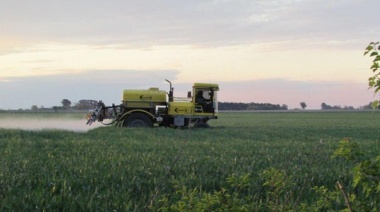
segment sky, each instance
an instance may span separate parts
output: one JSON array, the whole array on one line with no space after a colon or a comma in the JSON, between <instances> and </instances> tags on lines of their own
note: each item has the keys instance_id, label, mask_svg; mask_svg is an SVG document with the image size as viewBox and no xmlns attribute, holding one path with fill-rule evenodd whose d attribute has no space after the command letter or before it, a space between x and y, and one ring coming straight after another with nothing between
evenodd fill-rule
<instances>
[{"instance_id":1,"label":"sky","mask_svg":"<svg viewBox=\"0 0 380 212\"><path fill-rule=\"evenodd\" d=\"M145 89L156 87L167 91L169 86L165 79L172 81L176 96L186 96L194 82L218 83L220 87L218 95L219 101L232 102L286 104L291 109L300 108L300 102L305 102L308 109L320 109L322 104L360 107L377 98L366 82L371 75L371 58L363 56L365 47L371 42L380 40L380 30L376 17L380 4L378 0L194 0L115 0L111 1L95 0L32 0L0 0L0 109L30 109L33 104L39 107L60 106L62 99L68 99L74 104L82 99L102 100L108 105L121 103L122 89Z\"/></svg>"}]
</instances>

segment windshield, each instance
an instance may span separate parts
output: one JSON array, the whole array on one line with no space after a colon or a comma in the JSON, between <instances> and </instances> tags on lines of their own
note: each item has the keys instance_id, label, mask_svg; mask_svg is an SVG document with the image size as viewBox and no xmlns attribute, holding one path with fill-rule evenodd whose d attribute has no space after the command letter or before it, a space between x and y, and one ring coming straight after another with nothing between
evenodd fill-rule
<instances>
[{"instance_id":1,"label":"windshield","mask_svg":"<svg viewBox=\"0 0 380 212\"><path fill-rule=\"evenodd\" d=\"M213 91L213 106L215 110L215 112L218 112L218 104L217 95L217 91Z\"/></svg>"},{"instance_id":2,"label":"windshield","mask_svg":"<svg viewBox=\"0 0 380 212\"><path fill-rule=\"evenodd\" d=\"M196 88L194 93L195 93L193 100L196 105L202 106L203 110L202 111L207 113L211 113L219 111L218 110L217 91L216 91L211 88Z\"/></svg>"}]
</instances>

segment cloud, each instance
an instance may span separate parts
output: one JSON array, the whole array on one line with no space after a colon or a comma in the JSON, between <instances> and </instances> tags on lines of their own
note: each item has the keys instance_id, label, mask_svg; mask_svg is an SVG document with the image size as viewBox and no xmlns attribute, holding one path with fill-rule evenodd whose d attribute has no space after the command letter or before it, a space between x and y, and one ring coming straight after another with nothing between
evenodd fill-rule
<instances>
[{"instance_id":1,"label":"cloud","mask_svg":"<svg viewBox=\"0 0 380 212\"><path fill-rule=\"evenodd\" d=\"M73 74L63 74L33 77L11 77L0 79L0 97L2 100L0 103L0 109L16 109L21 108L28 109L33 105L49 107L57 105L61 105L61 100L66 98L75 103L82 99L87 99L102 100L108 105L113 103L120 104L123 89L147 89L151 87L157 87L163 90L169 91L169 84L164 80L166 78L172 81L176 97L185 97L192 88L192 83L177 83L176 79L180 72L175 70L153 70L149 71L127 70L90 70ZM280 104L285 104L292 108L300 108L300 102L304 102L308 105L307 109L320 109L320 106L323 102L330 105L351 106L358 107L367 104L374 99L373 92L369 90L366 83L341 82L325 81L299 81L280 78L240 81L231 81L219 82L220 90L218 95L219 101L228 102L250 102Z\"/></svg>"},{"instance_id":2,"label":"cloud","mask_svg":"<svg viewBox=\"0 0 380 212\"><path fill-rule=\"evenodd\" d=\"M155 70L149 71L127 70L90 70L74 74L60 74L43 76L29 77L8 77L0 79L0 97L2 100L0 103L0 109L16 109L21 108L28 109L33 105L49 107L59 105L62 99L66 98L74 103L82 99L87 99L102 100L108 104L114 103L120 104L123 89L147 89L151 87L155 87L168 88L164 78L174 80L179 73L177 70Z\"/></svg>"},{"instance_id":3,"label":"cloud","mask_svg":"<svg viewBox=\"0 0 380 212\"><path fill-rule=\"evenodd\" d=\"M279 42L299 41L305 44L317 46L322 44L329 45L336 45L343 41L342 47L347 41L362 46L362 42L374 39L369 36L379 35L379 30L375 28L377 22L373 17L379 5L378 0L368 0L326 1L318 0L248 1L244 0L224 1L206 1L202 0L186 1L165 0L161 1L124 1L120 0L110 1L91 0L77 1L37 1L1 1L0 6L0 33L24 40L29 40L33 43L40 42L60 42L77 43L93 45L111 45L122 44L126 46L183 45L216 46L222 46L246 43Z\"/></svg>"},{"instance_id":4,"label":"cloud","mask_svg":"<svg viewBox=\"0 0 380 212\"><path fill-rule=\"evenodd\" d=\"M201 0L188 1L166 0L113 1L91 0L76 1L72 0L60 1L17 1L5 0L0 2L0 55L2 76L43 75L36 77L0 77L0 108L28 108L33 104L49 106L59 104L62 98L71 98L73 102L83 98L102 99L107 102L119 101L122 88L135 88L160 87L165 78L180 82L189 82L201 73L203 79L219 80L228 78L236 82L222 82L220 96L223 101L248 101L283 103L296 108L301 100L317 107L323 101L329 104L364 104L373 97L364 83L310 81L302 82L288 79L318 79L333 78L339 80L361 80L364 62L356 59L362 57L361 50L371 41L376 41L380 32L374 17L380 5L379 0L356 0L334 1L312 0ZM192 86L188 84L176 84L180 96ZM274 76L280 78L264 80L237 81L243 79L269 78ZM353 99L348 91L356 95ZM86 72L78 71L84 69L90 70Z\"/></svg>"}]
</instances>

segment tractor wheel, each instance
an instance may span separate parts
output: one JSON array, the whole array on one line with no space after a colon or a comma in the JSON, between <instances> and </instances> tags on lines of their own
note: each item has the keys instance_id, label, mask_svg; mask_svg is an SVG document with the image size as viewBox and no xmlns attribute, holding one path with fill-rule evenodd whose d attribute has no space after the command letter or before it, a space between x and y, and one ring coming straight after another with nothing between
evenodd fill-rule
<instances>
[{"instance_id":1,"label":"tractor wheel","mask_svg":"<svg viewBox=\"0 0 380 212\"><path fill-rule=\"evenodd\" d=\"M135 127L144 128L153 127L153 123L151 119L146 116L145 114L141 113L134 113L130 115L124 120L123 126L126 127Z\"/></svg>"},{"instance_id":2,"label":"tractor wheel","mask_svg":"<svg viewBox=\"0 0 380 212\"><path fill-rule=\"evenodd\" d=\"M198 122L195 124L194 123L194 128L210 128L210 127L207 123L207 122L200 121Z\"/></svg>"}]
</instances>

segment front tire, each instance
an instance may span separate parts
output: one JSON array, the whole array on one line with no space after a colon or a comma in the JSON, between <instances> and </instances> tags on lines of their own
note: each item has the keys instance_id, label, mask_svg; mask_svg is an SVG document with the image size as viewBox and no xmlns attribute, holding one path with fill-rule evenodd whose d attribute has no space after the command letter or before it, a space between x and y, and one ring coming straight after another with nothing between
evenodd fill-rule
<instances>
[{"instance_id":1,"label":"front tire","mask_svg":"<svg viewBox=\"0 0 380 212\"><path fill-rule=\"evenodd\" d=\"M194 124L194 128L210 128L210 127L207 122L209 120L203 119L204 120L200 119Z\"/></svg>"},{"instance_id":2,"label":"front tire","mask_svg":"<svg viewBox=\"0 0 380 212\"><path fill-rule=\"evenodd\" d=\"M129 127L144 128L153 127L153 121L146 115L142 113L134 113L130 115L124 120L123 125L125 127Z\"/></svg>"}]
</instances>

